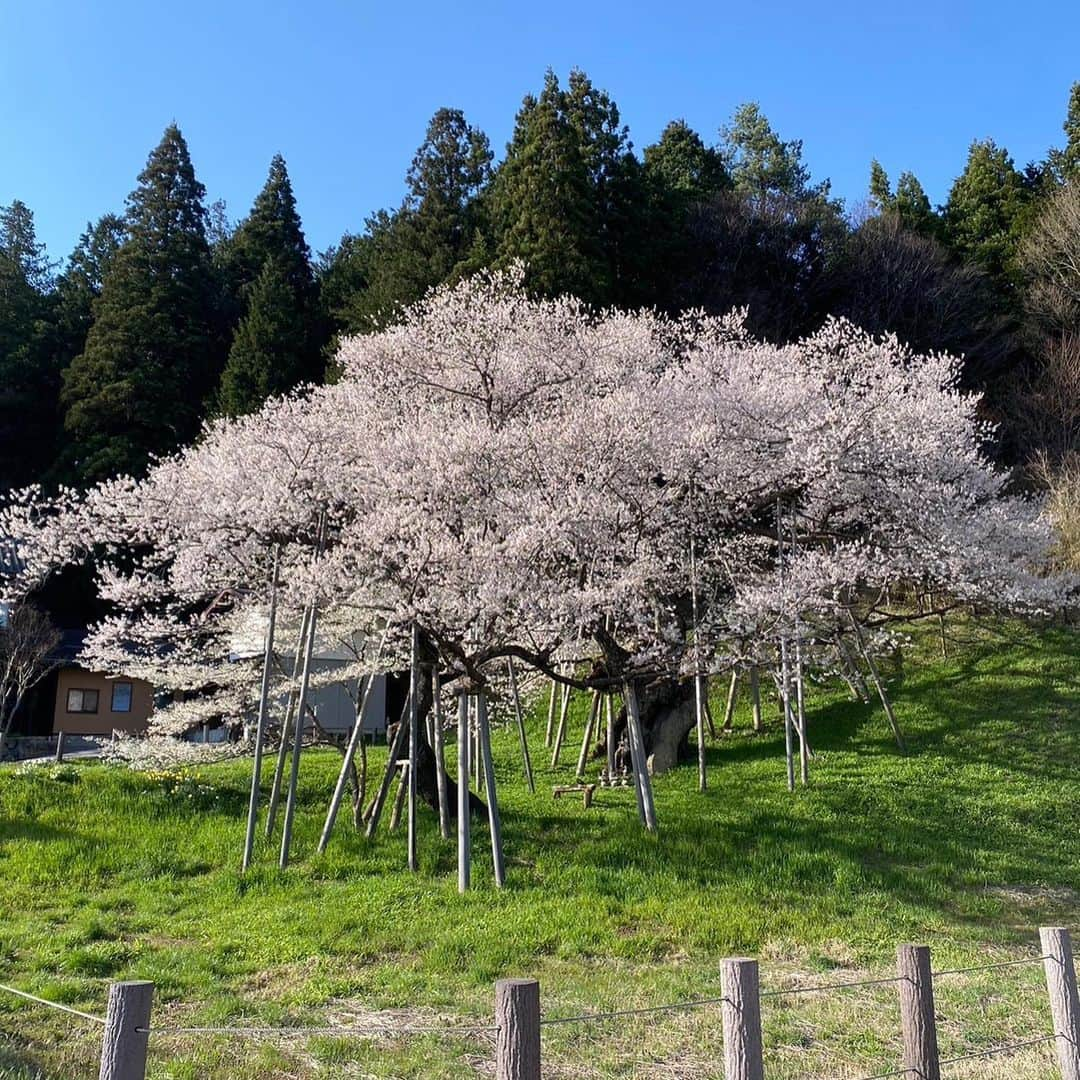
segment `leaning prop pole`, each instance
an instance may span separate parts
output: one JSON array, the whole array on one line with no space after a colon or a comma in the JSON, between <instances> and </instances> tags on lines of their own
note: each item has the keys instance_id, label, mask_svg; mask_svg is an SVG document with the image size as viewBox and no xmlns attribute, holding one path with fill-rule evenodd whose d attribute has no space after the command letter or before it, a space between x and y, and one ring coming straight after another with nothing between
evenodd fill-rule
<instances>
[{"instance_id":1,"label":"leaning prop pole","mask_svg":"<svg viewBox=\"0 0 1080 1080\"><path fill-rule=\"evenodd\" d=\"M583 737L575 774L577 779L583 778L588 761L588 757L593 738L594 728L599 720L601 704L601 696L599 692L594 690L592 696L589 713Z\"/></svg>"},{"instance_id":2,"label":"leaning prop pole","mask_svg":"<svg viewBox=\"0 0 1080 1080\"><path fill-rule=\"evenodd\" d=\"M555 679L551 679L551 690L548 705L547 718L545 732L545 747L550 749L552 742L557 695L558 695L559 685Z\"/></svg>"},{"instance_id":3,"label":"leaning prop pole","mask_svg":"<svg viewBox=\"0 0 1080 1080\"><path fill-rule=\"evenodd\" d=\"M364 678L364 686L359 704L356 711L356 718L336 785L331 800L327 816L318 845L318 852L324 852L333 829L347 783L351 765L359 742L363 735L363 720L376 676L372 672Z\"/></svg>"},{"instance_id":4,"label":"leaning prop pole","mask_svg":"<svg viewBox=\"0 0 1080 1080\"><path fill-rule=\"evenodd\" d=\"M738 668L733 668L731 676L725 709L725 716L723 726L724 731L731 731L733 726L734 713L738 687Z\"/></svg>"},{"instance_id":5,"label":"leaning prop pole","mask_svg":"<svg viewBox=\"0 0 1080 1080\"><path fill-rule=\"evenodd\" d=\"M311 666L317 622L317 609L313 600L308 627L308 636L305 648L303 666L295 722L290 775L286 803L279 863L281 869L287 868L291 844L293 823L297 798L297 787L303 736L304 718L307 705Z\"/></svg>"},{"instance_id":6,"label":"leaning prop pole","mask_svg":"<svg viewBox=\"0 0 1080 1080\"><path fill-rule=\"evenodd\" d=\"M502 844L501 829L501 821L498 808L490 735L490 728L488 723L485 692L481 692L477 697L476 713L482 759L485 792L486 796L492 849L493 868L496 887L502 888L505 882L505 867Z\"/></svg>"},{"instance_id":7,"label":"leaning prop pole","mask_svg":"<svg viewBox=\"0 0 1080 1080\"><path fill-rule=\"evenodd\" d=\"M441 837L448 840L450 833L449 821L450 821L447 786L441 694L441 680L437 663L433 666L432 677L432 689L433 699L432 710L433 718L432 723L433 749L436 759L436 778Z\"/></svg>"},{"instance_id":8,"label":"leaning prop pole","mask_svg":"<svg viewBox=\"0 0 1080 1080\"><path fill-rule=\"evenodd\" d=\"M297 695L294 681L288 696L269 801L266 828L266 835L268 839L273 835L285 766L287 761ZM295 679L303 657L304 644L307 638L307 629L311 611L310 603L303 610L292 667L289 673L291 681Z\"/></svg>"},{"instance_id":9,"label":"leaning prop pole","mask_svg":"<svg viewBox=\"0 0 1080 1080\"><path fill-rule=\"evenodd\" d=\"M606 762L609 781L613 783L615 775L616 745L613 703L610 690L605 696L606 732L605 744L606 754Z\"/></svg>"},{"instance_id":10,"label":"leaning prop pole","mask_svg":"<svg viewBox=\"0 0 1080 1080\"><path fill-rule=\"evenodd\" d=\"M264 658L255 741L252 780L242 861L242 872L246 871L250 865L257 822L260 793L263 750L267 720L279 583L279 570L281 547L280 542L275 548L271 580L271 593L268 623L265 637Z\"/></svg>"},{"instance_id":11,"label":"leaning prop pole","mask_svg":"<svg viewBox=\"0 0 1080 1080\"><path fill-rule=\"evenodd\" d=\"M752 712L752 727L755 732L760 732L762 728L762 723L759 668L755 663L750 669L750 689Z\"/></svg>"},{"instance_id":12,"label":"leaning prop pole","mask_svg":"<svg viewBox=\"0 0 1080 1080\"><path fill-rule=\"evenodd\" d=\"M388 759L382 782L368 812L368 821L365 834L368 839L372 838L377 828L393 780L397 773L397 763L408 732L407 720L410 704L408 700L398 722L393 741L388 748Z\"/></svg>"},{"instance_id":13,"label":"leaning prop pole","mask_svg":"<svg viewBox=\"0 0 1080 1080\"><path fill-rule=\"evenodd\" d=\"M356 750L363 737L363 722L376 677L373 671L365 677L363 689L356 712L356 718L336 785L331 800L327 816L318 846L319 853L324 852L336 820ZM388 624L383 631L375 658L375 664L381 659L390 630Z\"/></svg>"},{"instance_id":14,"label":"leaning prop pole","mask_svg":"<svg viewBox=\"0 0 1080 1080\"><path fill-rule=\"evenodd\" d=\"M564 684L558 725L555 736L551 762L552 769L557 766L565 737L570 699L570 689L569 684Z\"/></svg>"},{"instance_id":15,"label":"leaning prop pole","mask_svg":"<svg viewBox=\"0 0 1080 1080\"><path fill-rule=\"evenodd\" d=\"M874 683L886 713L890 727L898 748L902 752L906 752L906 745L897 721L890 701L886 692L875 663L865 643L861 629L850 608L848 615L855 633L856 641L860 652L867 664L872 679Z\"/></svg>"},{"instance_id":16,"label":"leaning prop pole","mask_svg":"<svg viewBox=\"0 0 1080 1080\"><path fill-rule=\"evenodd\" d=\"M350 772L356 749L363 736L363 725L366 709L375 678L372 672L363 678L363 688L359 704L356 710L353 729L346 749L342 766L331 800L323 830L318 845L318 852L324 852L333 828Z\"/></svg>"},{"instance_id":17,"label":"leaning prop pole","mask_svg":"<svg viewBox=\"0 0 1080 1080\"><path fill-rule=\"evenodd\" d=\"M648 831L655 832L657 827L655 807L641 727L639 707L635 689L628 680L624 685L627 716L627 726L631 752L632 767L634 771L642 819Z\"/></svg>"},{"instance_id":18,"label":"leaning prop pole","mask_svg":"<svg viewBox=\"0 0 1080 1080\"><path fill-rule=\"evenodd\" d=\"M507 658L508 673L522 755L525 777L531 793L535 793L535 787L521 700L512 656Z\"/></svg>"}]
</instances>

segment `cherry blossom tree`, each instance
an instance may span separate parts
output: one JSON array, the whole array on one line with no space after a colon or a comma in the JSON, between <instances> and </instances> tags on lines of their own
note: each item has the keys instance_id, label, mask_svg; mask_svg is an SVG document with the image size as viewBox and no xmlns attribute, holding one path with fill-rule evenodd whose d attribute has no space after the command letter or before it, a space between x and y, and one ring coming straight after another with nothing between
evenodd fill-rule
<instances>
[{"instance_id":1,"label":"cherry blossom tree","mask_svg":"<svg viewBox=\"0 0 1080 1080\"><path fill-rule=\"evenodd\" d=\"M807 758L802 673L850 673L851 657L867 658L897 612L877 599L902 586L952 602L978 602L1017 612L1047 611L1071 599L1072 581L1046 573L1052 534L1041 503L1018 494L982 451L991 433L979 414L979 398L961 391L956 358L916 355L893 338L875 339L839 319L803 341L780 347L751 338L738 312L726 318L591 311L573 299L533 300L517 267L436 290L381 333L344 340L338 358L340 381L270 402L256 415L209 425L196 445L155 465L140 482L120 478L44 513L26 498L0 516L0 527L29 529L51 521L45 564L95 549L101 589L117 613L94 630L88 649L98 664L119 669L139 662L158 683L184 688L205 709L211 684L225 710L260 713L260 732L275 687L302 699L314 638L350 643L356 657L348 676L413 667L408 784L435 806L443 768L419 728L433 703L432 674L444 692L480 697L484 716L509 661L570 688L622 693L627 707L612 718L610 735L628 748L641 815L654 827L646 756L656 772L673 765L695 722L704 743L700 676L741 667L775 672L789 724ZM255 613L267 626L264 666L227 664L229 637ZM274 624L296 648L293 663L275 670ZM389 789L389 773L375 798L374 822Z\"/></svg>"}]
</instances>

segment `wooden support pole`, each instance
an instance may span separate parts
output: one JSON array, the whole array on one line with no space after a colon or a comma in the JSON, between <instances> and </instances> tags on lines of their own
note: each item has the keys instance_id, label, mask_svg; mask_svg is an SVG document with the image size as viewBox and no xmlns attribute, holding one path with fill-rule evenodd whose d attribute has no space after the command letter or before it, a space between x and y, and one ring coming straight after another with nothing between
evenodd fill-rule
<instances>
[{"instance_id":1,"label":"wooden support pole","mask_svg":"<svg viewBox=\"0 0 1080 1080\"><path fill-rule=\"evenodd\" d=\"M358 745L363 736L363 720L376 676L370 673L365 680L349 742L346 748L343 762L334 790L318 845L318 852L324 852L331 834L350 773L350 769Z\"/></svg>"},{"instance_id":2,"label":"wooden support pole","mask_svg":"<svg viewBox=\"0 0 1080 1080\"><path fill-rule=\"evenodd\" d=\"M725 1080L764 1080L758 964L755 959L731 958L722 961L722 986L723 1000L721 1009L725 1070Z\"/></svg>"},{"instance_id":3,"label":"wooden support pole","mask_svg":"<svg viewBox=\"0 0 1080 1080\"><path fill-rule=\"evenodd\" d=\"M469 728L469 705L468 698L464 693L458 697L457 814L458 864L458 882L459 892L464 893L470 886L470 839L469 752L470 747Z\"/></svg>"},{"instance_id":4,"label":"wooden support pole","mask_svg":"<svg viewBox=\"0 0 1080 1080\"><path fill-rule=\"evenodd\" d=\"M495 885L500 888L505 884L505 870L501 834L501 823L498 806L497 795L485 694L481 693L477 696L476 711L484 780L484 789L487 803Z\"/></svg>"},{"instance_id":5,"label":"wooden support pole","mask_svg":"<svg viewBox=\"0 0 1080 1080\"><path fill-rule=\"evenodd\" d=\"M525 776L530 792L535 794L535 787L531 764L527 735L515 669L512 657L507 657L508 674L511 692L513 701Z\"/></svg>"},{"instance_id":6,"label":"wooden support pole","mask_svg":"<svg viewBox=\"0 0 1080 1080\"><path fill-rule=\"evenodd\" d=\"M505 979L496 982L495 1005L496 1047L496 1080L540 1080L541 1073L540 1002L539 981L524 979Z\"/></svg>"},{"instance_id":7,"label":"wooden support pole","mask_svg":"<svg viewBox=\"0 0 1080 1080\"><path fill-rule=\"evenodd\" d=\"M733 720L735 705L737 697L738 677L738 669L733 669L731 676L725 709L725 714L723 726L723 731L731 731L733 726Z\"/></svg>"},{"instance_id":8,"label":"wooden support pole","mask_svg":"<svg viewBox=\"0 0 1080 1080\"><path fill-rule=\"evenodd\" d=\"M709 679L707 674L702 674L700 677L702 681L702 694L705 718L709 729L710 738L714 740L717 738L717 731L711 710L711 706L709 696Z\"/></svg>"},{"instance_id":9,"label":"wooden support pole","mask_svg":"<svg viewBox=\"0 0 1080 1080\"><path fill-rule=\"evenodd\" d=\"M546 726L545 733L545 747L550 748L552 742L556 702L559 686L553 678L551 681L551 691L549 700Z\"/></svg>"},{"instance_id":10,"label":"wooden support pole","mask_svg":"<svg viewBox=\"0 0 1080 1080\"><path fill-rule=\"evenodd\" d=\"M470 701L471 715L471 725L470 729L472 736L470 763L477 793L482 792L482 758L480 740L480 732L477 711L477 700L474 696Z\"/></svg>"},{"instance_id":11,"label":"wooden support pole","mask_svg":"<svg viewBox=\"0 0 1080 1080\"><path fill-rule=\"evenodd\" d=\"M635 690L632 684L627 682L624 688L627 711L627 723L632 763L636 775L638 789L640 793L640 808L647 831L655 832L657 827L655 808L641 726L639 708Z\"/></svg>"},{"instance_id":12,"label":"wooden support pole","mask_svg":"<svg viewBox=\"0 0 1080 1080\"><path fill-rule=\"evenodd\" d=\"M55 756L55 762L59 764L63 763L64 745L65 735L63 731L59 731L57 738L57 746Z\"/></svg>"},{"instance_id":13,"label":"wooden support pole","mask_svg":"<svg viewBox=\"0 0 1080 1080\"><path fill-rule=\"evenodd\" d=\"M448 799L443 723L441 708L441 678L436 664L432 671L433 715L432 729L433 737L433 750L436 760L436 778L440 828L441 836L446 840L450 835L450 821Z\"/></svg>"},{"instance_id":14,"label":"wooden support pole","mask_svg":"<svg viewBox=\"0 0 1080 1080\"><path fill-rule=\"evenodd\" d=\"M778 687L784 726L786 768L788 791L794 791L795 785L794 759L793 752L793 720L790 699L789 677L786 639L781 638L780 646L781 652L781 673Z\"/></svg>"},{"instance_id":15,"label":"wooden support pole","mask_svg":"<svg viewBox=\"0 0 1080 1080\"><path fill-rule=\"evenodd\" d=\"M365 836L370 839L376 831L384 805L397 770L397 762L404 746L408 728L407 719L408 702L399 721L392 744L388 747L388 759L382 782L369 812Z\"/></svg>"},{"instance_id":16,"label":"wooden support pole","mask_svg":"<svg viewBox=\"0 0 1080 1080\"><path fill-rule=\"evenodd\" d=\"M643 786L640 780L637 749L636 744L632 736L632 730L630 716L630 702L629 697L624 691L624 700L626 708L626 739L630 754L630 770L640 821L645 825L646 819Z\"/></svg>"},{"instance_id":17,"label":"wooden support pole","mask_svg":"<svg viewBox=\"0 0 1080 1080\"><path fill-rule=\"evenodd\" d=\"M554 742L551 764L554 769L558 764L562 745L565 738L570 697L570 689L568 685L564 684L559 720Z\"/></svg>"},{"instance_id":18,"label":"wooden support pole","mask_svg":"<svg viewBox=\"0 0 1080 1080\"><path fill-rule=\"evenodd\" d=\"M148 1039L154 983L146 981L113 982L109 988L108 1001L100 1065L99 1080L144 1080L146 1074Z\"/></svg>"},{"instance_id":19,"label":"wooden support pole","mask_svg":"<svg viewBox=\"0 0 1080 1080\"><path fill-rule=\"evenodd\" d=\"M242 856L242 873L248 869L252 857L260 796L263 750L268 713L271 672L274 656L274 640L277 608L279 577L280 544L275 547L271 581L271 593L269 613L264 645L264 656L254 749L252 778L244 846Z\"/></svg>"},{"instance_id":20,"label":"wooden support pole","mask_svg":"<svg viewBox=\"0 0 1080 1080\"><path fill-rule=\"evenodd\" d=\"M867 650L864 655L871 673L872 678L887 716L888 721L898 749L902 752L906 752L906 744L897 720L891 703L873 660Z\"/></svg>"},{"instance_id":21,"label":"wooden support pole","mask_svg":"<svg viewBox=\"0 0 1080 1080\"><path fill-rule=\"evenodd\" d=\"M923 1080L940 1080L940 1065L937 1039L930 952L927 946L904 944L899 946L897 952L904 1066L910 1074Z\"/></svg>"},{"instance_id":22,"label":"wooden support pole","mask_svg":"<svg viewBox=\"0 0 1080 1080\"><path fill-rule=\"evenodd\" d=\"M289 783L287 794L279 862L279 867L284 870L288 864L292 835L292 829L296 806L299 767L303 738L303 729L317 625L317 611L313 602L308 623L308 637L305 649L293 736L292 757Z\"/></svg>"},{"instance_id":23,"label":"wooden support pole","mask_svg":"<svg viewBox=\"0 0 1080 1080\"><path fill-rule=\"evenodd\" d=\"M408 775L409 767L407 763L400 765L398 774L399 778L398 787L388 827L388 832L396 832L399 827L408 787Z\"/></svg>"},{"instance_id":24,"label":"wooden support pole","mask_svg":"<svg viewBox=\"0 0 1080 1080\"><path fill-rule=\"evenodd\" d=\"M838 636L836 644L838 653L844 669L844 677L851 689L853 698L868 703L870 698L869 690L863 677L842 638Z\"/></svg>"},{"instance_id":25,"label":"wooden support pole","mask_svg":"<svg viewBox=\"0 0 1080 1080\"><path fill-rule=\"evenodd\" d=\"M749 677L752 711L752 724L754 732L761 732L762 724L759 669L756 664L750 667Z\"/></svg>"},{"instance_id":26,"label":"wooden support pole","mask_svg":"<svg viewBox=\"0 0 1080 1080\"><path fill-rule=\"evenodd\" d=\"M1045 974L1049 996L1058 1058L1062 1080L1080 1080L1080 1000L1069 931L1061 927L1042 927L1040 932Z\"/></svg>"},{"instance_id":27,"label":"wooden support pole","mask_svg":"<svg viewBox=\"0 0 1080 1080\"><path fill-rule=\"evenodd\" d=\"M703 696L703 688L701 676L697 673L694 678L695 704L695 719L697 743L698 773L699 792L705 792L707 788L707 780L705 734L705 704Z\"/></svg>"},{"instance_id":28,"label":"wooden support pole","mask_svg":"<svg viewBox=\"0 0 1080 1080\"><path fill-rule=\"evenodd\" d=\"M606 725L606 761L609 779L613 781L615 769L616 745L614 719L614 706L610 691L605 697Z\"/></svg>"},{"instance_id":29,"label":"wooden support pole","mask_svg":"<svg viewBox=\"0 0 1080 1080\"><path fill-rule=\"evenodd\" d=\"M598 691L593 691L589 714L584 733L576 770L576 778L582 778L584 774L593 737L594 728L599 718L601 703L601 698Z\"/></svg>"},{"instance_id":30,"label":"wooden support pole","mask_svg":"<svg viewBox=\"0 0 1080 1080\"><path fill-rule=\"evenodd\" d=\"M280 742L268 806L266 829L267 838L272 837L279 803L285 764L288 757L289 743L297 696L295 686L290 691L283 720ZM311 613L311 606L307 605L303 612L290 676L295 680L304 652L304 647L307 637L308 620Z\"/></svg>"},{"instance_id":31,"label":"wooden support pole","mask_svg":"<svg viewBox=\"0 0 1080 1080\"><path fill-rule=\"evenodd\" d=\"M410 691L408 760L408 788L407 865L409 870L416 871L418 867L417 852L417 768L420 734L419 723L420 669L420 628L413 622L411 636Z\"/></svg>"},{"instance_id":32,"label":"wooden support pole","mask_svg":"<svg viewBox=\"0 0 1080 1080\"><path fill-rule=\"evenodd\" d=\"M906 752L906 745L887 694L870 651L866 648L862 633L854 614L849 611L849 617L853 626L860 651L867 665L888 719L889 724L898 748L902 752Z\"/></svg>"},{"instance_id":33,"label":"wooden support pole","mask_svg":"<svg viewBox=\"0 0 1080 1080\"><path fill-rule=\"evenodd\" d=\"M801 635L797 635L795 641L795 685L796 705L795 716L799 741L800 761L800 778L803 785L808 784L810 749L807 736L804 700L804 672Z\"/></svg>"}]
</instances>

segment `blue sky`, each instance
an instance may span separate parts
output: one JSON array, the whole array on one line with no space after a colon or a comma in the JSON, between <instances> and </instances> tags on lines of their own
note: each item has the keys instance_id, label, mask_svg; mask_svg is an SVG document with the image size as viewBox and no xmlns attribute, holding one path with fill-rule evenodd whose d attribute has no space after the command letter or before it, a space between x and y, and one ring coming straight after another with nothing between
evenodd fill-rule
<instances>
[{"instance_id":1,"label":"blue sky","mask_svg":"<svg viewBox=\"0 0 1080 1080\"><path fill-rule=\"evenodd\" d=\"M893 177L907 167L919 174L933 201L943 201L973 139L993 135L1021 165L1059 142L1069 86L1080 77L1080 4L1063 2L812 3L618 3L562 0L509 4L446 0L441 3L284 3L225 0L168 5L139 0L0 0L0 205L18 197L30 205L53 258L65 258L88 220L121 208L137 174L168 121L179 122L210 198L225 198L231 218L244 215L263 181L273 152L286 156L309 240L320 251L379 207L400 202L406 167L435 108L455 105L487 133L500 156L523 93L539 88L548 65L561 74L578 65L616 98L639 152L673 117L683 117L711 141L739 102L757 99L783 138L801 137L814 177L831 177L835 192L852 203L865 197L869 160L876 155Z\"/></svg>"}]
</instances>

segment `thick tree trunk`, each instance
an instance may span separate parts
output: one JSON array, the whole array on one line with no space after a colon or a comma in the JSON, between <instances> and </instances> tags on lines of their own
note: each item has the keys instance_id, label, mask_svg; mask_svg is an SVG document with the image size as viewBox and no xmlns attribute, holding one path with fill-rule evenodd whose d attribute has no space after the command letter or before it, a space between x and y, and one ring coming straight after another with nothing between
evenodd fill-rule
<instances>
[{"instance_id":1,"label":"thick tree trunk","mask_svg":"<svg viewBox=\"0 0 1080 1080\"><path fill-rule=\"evenodd\" d=\"M637 690L643 737L649 770L652 775L660 775L691 757L689 735L696 725L694 687L693 680L661 679L638 685ZM615 755L615 769L627 768L630 761L625 706L614 717ZM605 738L594 743L593 757L606 757L606 732Z\"/></svg>"},{"instance_id":2,"label":"thick tree trunk","mask_svg":"<svg viewBox=\"0 0 1080 1080\"><path fill-rule=\"evenodd\" d=\"M436 769L437 765L435 753L426 740L421 729L421 737L418 744L417 767L417 789L419 797L438 815L439 811L439 802ZM457 785L454 778L447 773L445 779L446 787L447 807L451 820L457 820ZM470 792L470 815L487 821L487 808L485 802L474 793Z\"/></svg>"},{"instance_id":3,"label":"thick tree trunk","mask_svg":"<svg viewBox=\"0 0 1080 1080\"><path fill-rule=\"evenodd\" d=\"M418 709L419 738L418 742L416 779L418 796L438 815L439 803L435 753L426 736L428 728L427 718L434 708L433 685L429 669L436 659L436 654L428 642L421 639L421 661L428 675L420 679ZM407 725L407 687L403 679L391 676L388 684L387 715L399 715ZM457 821L457 784L453 776L445 770L445 788L450 820ZM470 815L487 821L487 805L475 792L470 792ZM388 745L392 745L397 728L397 723L390 723L386 733ZM449 756L456 756L455 750Z\"/></svg>"},{"instance_id":4,"label":"thick tree trunk","mask_svg":"<svg viewBox=\"0 0 1080 1080\"><path fill-rule=\"evenodd\" d=\"M696 723L693 682L666 679L653 682L637 689L649 770L654 775L660 775L690 756L689 735Z\"/></svg>"}]
</instances>

